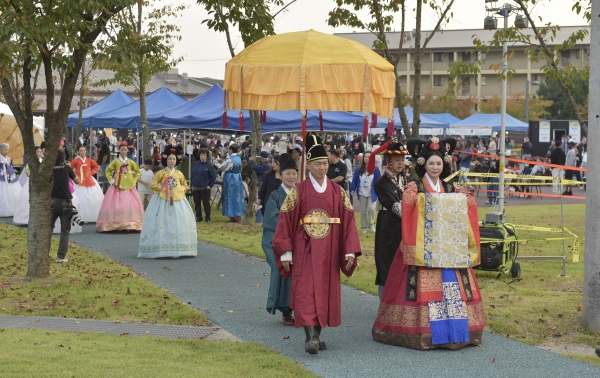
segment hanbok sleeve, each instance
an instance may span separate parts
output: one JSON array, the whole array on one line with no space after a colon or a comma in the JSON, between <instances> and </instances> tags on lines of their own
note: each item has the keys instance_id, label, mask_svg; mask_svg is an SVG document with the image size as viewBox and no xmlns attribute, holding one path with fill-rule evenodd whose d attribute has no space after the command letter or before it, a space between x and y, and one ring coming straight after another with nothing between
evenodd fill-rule
<instances>
[{"instance_id":1,"label":"hanbok sleeve","mask_svg":"<svg viewBox=\"0 0 600 378\"><path fill-rule=\"evenodd\" d=\"M456 193L462 193L466 194L467 198L467 204L468 208L467 212L469 218L470 226L472 233L470 231L470 237L469 244L473 245L470 243L475 242L477 249L477 261L472 261L472 266L480 265L481 261L480 234L479 227L478 209L475 198L473 194L468 192L466 188L460 187L455 190ZM471 236L473 239L472 241Z\"/></svg>"},{"instance_id":2,"label":"hanbok sleeve","mask_svg":"<svg viewBox=\"0 0 600 378\"><path fill-rule=\"evenodd\" d=\"M138 165L134 161L130 160L129 159L129 163L131 170L134 174L133 176L134 184L140 179L141 175L141 171Z\"/></svg>"},{"instance_id":3,"label":"hanbok sleeve","mask_svg":"<svg viewBox=\"0 0 600 378\"><path fill-rule=\"evenodd\" d=\"M116 169L117 169L117 162L119 162L119 159L115 159L109 164L106 170L106 177L110 180L112 180Z\"/></svg>"},{"instance_id":4,"label":"hanbok sleeve","mask_svg":"<svg viewBox=\"0 0 600 378\"><path fill-rule=\"evenodd\" d=\"M92 176L98 172L99 166L97 162L91 159L89 159L91 168L91 174Z\"/></svg>"},{"instance_id":5,"label":"hanbok sleeve","mask_svg":"<svg viewBox=\"0 0 600 378\"><path fill-rule=\"evenodd\" d=\"M339 257L341 270L346 276L350 277L358 264L358 258L362 253L355 220L355 216L353 207L345 191L340 189L342 199L340 202L340 211L342 232L340 233L339 250ZM353 264L350 269L346 269L346 254L354 254L355 258Z\"/></svg>"},{"instance_id":6,"label":"hanbok sleeve","mask_svg":"<svg viewBox=\"0 0 600 378\"><path fill-rule=\"evenodd\" d=\"M417 199L418 195L418 190L416 185L414 182L407 185L403 193L402 208L402 238L399 250L404 253L411 249L415 249L416 242L418 211L418 203Z\"/></svg>"},{"instance_id":7,"label":"hanbok sleeve","mask_svg":"<svg viewBox=\"0 0 600 378\"><path fill-rule=\"evenodd\" d=\"M282 277L287 278L292 275L293 265L290 267L290 271L286 272L281 263L281 257L285 252L293 250L295 239L295 233L297 228L300 212L299 195L297 188L293 188L288 194L281 207L275 233L272 244L276 262Z\"/></svg>"},{"instance_id":8,"label":"hanbok sleeve","mask_svg":"<svg viewBox=\"0 0 600 378\"><path fill-rule=\"evenodd\" d=\"M179 184L181 187L184 193L189 189L189 187L186 179L182 172L178 171L177 170L178 174L177 177Z\"/></svg>"},{"instance_id":9,"label":"hanbok sleeve","mask_svg":"<svg viewBox=\"0 0 600 378\"><path fill-rule=\"evenodd\" d=\"M160 170L162 171L157 172L153 178L152 182L150 186L150 187L153 192L159 193L160 192L162 187L162 183L164 179L165 174L164 170Z\"/></svg>"}]
</instances>

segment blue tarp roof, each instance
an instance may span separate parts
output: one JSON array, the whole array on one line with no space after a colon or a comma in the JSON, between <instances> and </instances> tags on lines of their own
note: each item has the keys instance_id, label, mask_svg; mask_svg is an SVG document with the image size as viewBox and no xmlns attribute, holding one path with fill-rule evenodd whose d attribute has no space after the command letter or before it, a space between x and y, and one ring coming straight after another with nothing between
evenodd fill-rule
<instances>
[{"instance_id":1,"label":"blue tarp roof","mask_svg":"<svg viewBox=\"0 0 600 378\"><path fill-rule=\"evenodd\" d=\"M91 124L90 119L93 116L112 111L134 102L132 98L119 89L97 103L83 110L82 115L82 127L92 127L97 125ZM76 112L69 115L67 121L67 127L76 127L79 116L79 112Z\"/></svg>"},{"instance_id":2,"label":"blue tarp roof","mask_svg":"<svg viewBox=\"0 0 600 378\"><path fill-rule=\"evenodd\" d=\"M121 128L136 129L140 123L140 110L139 99L127 105L112 111L96 115L91 117L91 123L96 127ZM148 117L154 113L161 112L165 110L173 108L187 102L187 100L168 89L163 87L151 93L146 96L146 105Z\"/></svg>"},{"instance_id":3,"label":"blue tarp roof","mask_svg":"<svg viewBox=\"0 0 600 378\"><path fill-rule=\"evenodd\" d=\"M209 90L186 103L174 108L148 115L149 129L185 129L224 130L222 122L223 106L223 90L220 86L216 85ZM262 133L301 131L301 111L267 111L267 122L262 125ZM323 111L323 118L324 130L334 132L363 132L363 116L342 112L329 112ZM239 131L239 110L228 110L228 129L234 132ZM319 111L309 111L307 118L307 130L319 131ZM251 125L248 111L243 111L245 131L251 131Z\"/></svg>"},{"instance_id":4,"label":"blue tarp roof","mask_svg":"<svg viewBox=\"0 0 600 378\"><path fill-rule=\"evenodd\" d=\"M445 129L449 127L449 123L445 122L441 122L427 116L423 114L420 115L421 121L420 127L425 128L440 128ZM401 129L402 125L399 113L398 108L394 108L394 124L396 129ZM413 107L404 107L405 112L409 121L409 125L412 126L413 114ZM377 121L379 127L387 127L388 119L386 118L378 118L378 123Z\"/></svg>"},{"instance_id":5,"label":"blue tarp roof","mask_svg":"<svg viewBox=\"0 0 600 378\"><path fill-rule=\"evenodd\" d=\"M500 131L501 118L501 114L486 114L476 113L465 119L452 125L453 126L471 127L480 126L492 126L492 131ZM506 115L506 131L514 131L527 132L529 129L529 125L507 114Z\"/></svg>"},{"instance_id":6,"label":"blue tarp roof","mask_svg":"<svg viewBox=\"0 0 600 378\"><path fill-rule=\"evenodd\" d=\"M461 119L452 115L453 114L447 113L442 113L440 114L422 114L424 115L435 120L442 122L447 123L450 125L452 125L461 121Z\"/></svg>"}]
</instances>

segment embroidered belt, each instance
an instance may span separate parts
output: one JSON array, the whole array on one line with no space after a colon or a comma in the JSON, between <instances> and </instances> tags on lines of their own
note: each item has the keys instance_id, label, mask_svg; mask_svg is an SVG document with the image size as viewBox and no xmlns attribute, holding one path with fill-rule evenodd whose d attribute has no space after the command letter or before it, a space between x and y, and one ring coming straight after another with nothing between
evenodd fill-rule
<instances>
[{"instance_id":1,"label":"embroidered belt","mask_svg":"<svg viewBox=\"0 0 600 378\"><path fill-rule=\"evenodd\" d=\"M302 219L299 222L298 226L301 226L305 224L313 224L317 223L324 224L341 224L341 222L340 218L335 218L315 217L306 217Z\"/></svg>"}]
</instances>

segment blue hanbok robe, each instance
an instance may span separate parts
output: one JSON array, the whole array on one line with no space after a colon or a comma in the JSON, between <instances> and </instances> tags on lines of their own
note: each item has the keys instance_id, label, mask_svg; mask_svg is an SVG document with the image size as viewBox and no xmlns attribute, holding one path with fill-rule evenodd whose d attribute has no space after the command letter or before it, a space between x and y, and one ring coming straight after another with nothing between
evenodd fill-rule
<instances>
[{"instance_id":1,"label":"blue hanbok robe","mask_svg":"<svg viewBox=\"0 0 600 378\"><path fill-rule=\"evenodd\" d=\"M267 202L263 219L263 226L262 247L266 257L267 262L271 268L270 284L267 301L267 311L272 314L275 314L277 309L283 313L289 312L290 293L292 278L282 278L279 272L272 247L272 243L279 217L280 209L287 195L282 185L278 189L272 192Z\"/></svg>"},{"instance_id":2,"label":"blue hanbok robe","mask_svg":"<svg viewBox=\"0 0 600 378\"><path fill-rule=\"evenodd\" d=\"M245 212L244 190L242 180L241 173L242 165L240 156L235 155L230 158L231 164L231 169L225 172L223 182L223 191L224 195L223 200L223 206L222 215L228 217L241 217Z\"/></svg>"}]
</instances>

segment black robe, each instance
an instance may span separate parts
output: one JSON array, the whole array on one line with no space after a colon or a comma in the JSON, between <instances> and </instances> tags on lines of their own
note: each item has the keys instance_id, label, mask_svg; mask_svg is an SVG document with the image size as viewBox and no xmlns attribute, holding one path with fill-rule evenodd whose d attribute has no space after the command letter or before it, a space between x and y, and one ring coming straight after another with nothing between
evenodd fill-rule
<instances>
[{"instance_id":1,"label":"black robe","mask_svg":"<svg viewBox=\"0 0 600 378\"><path fill-rule=\"evenodd\" d=\"M392 210L395 203L400 203L402 196L402 192L390 176L391 172L386 170L375 184L375 190L379 202L383 208L378 212L376 225L375 246L374 252L376 268L376 285L385 285L388 276L389 270L400 244L402 236L402 229L401 218L396 214Z\"/></svg>"}]
</instances>

